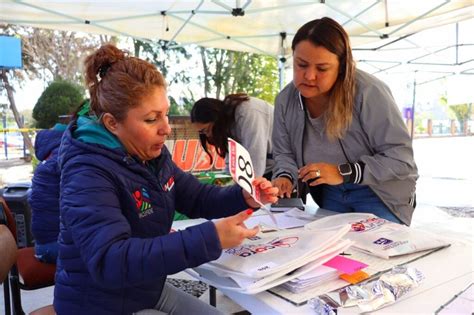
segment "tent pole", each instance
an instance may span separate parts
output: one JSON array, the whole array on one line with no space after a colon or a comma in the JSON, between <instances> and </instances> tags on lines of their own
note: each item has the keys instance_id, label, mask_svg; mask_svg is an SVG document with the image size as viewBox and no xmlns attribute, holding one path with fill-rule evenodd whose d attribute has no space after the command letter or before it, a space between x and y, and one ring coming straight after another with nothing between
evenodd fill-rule
<instances>
[{"instance_id":1,"label":"tent pole","mask_svg":"<svg viewBox=\"0 0 474 315\"><path fill-rule=\"evenodd\" d=\"M411 138L412 140L414 137L414 133L415 115L415 110L416 92L416 85L417 87L416 76L417 72L415 69L414 74L413 93L413 97L411 115L411 128L410 132Z\"/></svg>"},{"instance_id":2,"label":"tent pole","mask_svg":"<svg viewBox=\"0 0 474 315\"><path fill-rule=\"evenodd\" d=\"M278 61L279 79L279 84L280 92L283 88L285 83L284 71L286 59L283 55L283 57L279 57Z\"/></svg>"},{"instance_id":3,"label":"tent pole","mask_svg":"<svg viewBox=\"0 0 474 315\"><path fill-rule=\"evenodd\" d=\"M287 36L287 32L280 32L280 53L278 58L279 78L279 83L280 91L283 89L285 81L284 75L284 71L286 59L285 55L286 55L285 41Z\"/></svg>"}]
</instances>

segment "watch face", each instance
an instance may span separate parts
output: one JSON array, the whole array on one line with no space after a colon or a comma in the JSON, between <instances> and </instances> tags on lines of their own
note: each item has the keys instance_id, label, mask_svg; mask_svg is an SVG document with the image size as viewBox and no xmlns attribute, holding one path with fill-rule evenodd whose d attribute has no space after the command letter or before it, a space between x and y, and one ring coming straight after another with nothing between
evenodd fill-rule
<instances>
[{"instance_id":1,"label":"watch face","mask_svg":"<svg viewBox=\"0 0 474 315\"><path fill-rule=\"evenodd\" d=\"M341 164L338 166L340 174L343 175L348 175L352 174L352 170L350 165L347 163L345 164Z\"/></svg>"}]
</instances>

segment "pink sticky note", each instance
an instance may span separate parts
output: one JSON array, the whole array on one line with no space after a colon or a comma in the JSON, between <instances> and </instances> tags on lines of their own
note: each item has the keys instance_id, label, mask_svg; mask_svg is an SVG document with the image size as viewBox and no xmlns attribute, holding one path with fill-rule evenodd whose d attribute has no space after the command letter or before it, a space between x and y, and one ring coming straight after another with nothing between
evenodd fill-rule
<instances>
[{"instance_id":1,"label":"pink sticky note","mask_svg":"<svg viewBox=\"0 0 474 315\"><path fill-rule=\"evenodd\" d=\"M368 265L365 264L359 261L344 257L345 256L336 256L327 262L322 265L324 265L335 269L344 273L351 274L352 274L368 266Z\"/></svg>"}]
</instances>

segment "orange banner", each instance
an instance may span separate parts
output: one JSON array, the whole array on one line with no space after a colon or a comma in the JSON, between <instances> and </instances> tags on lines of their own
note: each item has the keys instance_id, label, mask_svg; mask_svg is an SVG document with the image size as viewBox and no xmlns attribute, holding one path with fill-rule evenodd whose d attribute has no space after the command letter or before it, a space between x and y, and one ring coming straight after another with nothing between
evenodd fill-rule
<instances>
[{"instance_id":1,"label":"orange banner","mask_svg":"<svg viewBox=\"0 0 474 315\"><path fill-rule=\"evenodd\" d=\"M166 141L166 145L172 154L172 159L183 171L188 172L218 171L225 169L225 161L222 157L218 156L213 146L210 151L213 157L213 162L211 166L209 157L200 144L198 139L180 139L178 140L170 140Z\"/></svg>"}]
</instances>

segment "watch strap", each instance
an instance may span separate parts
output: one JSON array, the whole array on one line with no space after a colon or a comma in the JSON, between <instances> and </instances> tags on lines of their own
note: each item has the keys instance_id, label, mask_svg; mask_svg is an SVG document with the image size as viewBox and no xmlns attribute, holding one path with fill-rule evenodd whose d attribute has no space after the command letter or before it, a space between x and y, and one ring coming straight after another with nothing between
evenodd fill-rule
<instances>
[{"instance_id":1,"label":"watch strap","mask_svg":"<svg viewBox=\"0 0 474 315\"><path fill-rule=\"evenodd\" d=\"M365 166L365 164L364 163L359 161L360 162L352 163L346 163L346 165L350 167L352 173L344 175L345 174L340 171L340 172L343 178L343 183L351 183L358 184L362 182L363 178L363 174Z\"/></svg>"}]
</instances>

